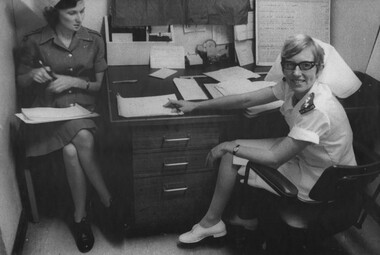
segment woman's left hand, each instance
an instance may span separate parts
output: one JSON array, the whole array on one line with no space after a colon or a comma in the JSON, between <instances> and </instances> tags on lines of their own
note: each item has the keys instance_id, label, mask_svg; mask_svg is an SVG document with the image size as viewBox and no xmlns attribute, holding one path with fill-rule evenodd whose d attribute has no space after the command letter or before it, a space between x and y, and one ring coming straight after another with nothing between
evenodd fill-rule
<instances>
[{"instance_id":1,"label":"woman's left hand","mask_svg":"<svg viewBox=\"0 0 380 255\"><path fill-rule=\"evenodd\" d=\"M206 161L206 165L210 167L213 167L215 162L218 158L221 158L224 154L228 152L228 149L227 149L231 142L224 142L220 144L211 149L207 156Z\"/></svg>"},{"instance_id":2,"label":"woman's left hand","mask_svg":"<svg viewBox=\"0 0 380 255\"><path fill-rule=\"evenodd\" d=\"M47 89L53 93L60 93L73 87L76 87L77 83L81 80L75 77L74 77L63 75L55 75L57 79L49 83Z\"/></svg>"}]
</instances>

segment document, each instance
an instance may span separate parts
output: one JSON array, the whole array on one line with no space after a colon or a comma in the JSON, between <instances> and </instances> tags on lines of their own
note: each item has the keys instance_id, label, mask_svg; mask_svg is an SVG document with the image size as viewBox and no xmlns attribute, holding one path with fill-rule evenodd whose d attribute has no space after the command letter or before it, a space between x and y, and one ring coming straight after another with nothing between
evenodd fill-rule
<instances>
[{"instance_id":1,"label":"document","mask_svg":"<svg viewBox=\"0 0 380 255\"><path fill-rule=\"evenodd\" d=\"M174 78L173 81L184 99L187 100L203 100L208 99L207 95L205 94L195 79L188 79Z\"/></svg>"},{"instance_id":2,"label":"document","mask_svg":"<svg viewBox=\"0 0 380 255\"><path fill-rule=\"evenodd\" d=\"M224 81L238 79L258 78L261 76L260 75L246 69L238 66L234 66L234 67L227 68L216 71L204 73L206 75L218 81Z\"/></svg>"},{"instance_id":3,"label":"document","mask_svg":"<svg viewBox=\"0 0 380 255\"><path fill-rule=\"evenodd\" d=\"M150 67L153 68L165 68L184 69L185 67L185 51L183 46L152 46L150 52Z\"/></svg>"},{"instance_id":4,"label":"document","mask_svg":"<svg viewBox=\"0 0 380 255\"><path fill-rule=\"evenodd\" d=\"M254 60L252 48L252 40L247 40L243 41L235 41L235 49L238 61L240 66L242 66L254 63Z\"/></svg>"},{"instance_id":5,"label":"document","mask_svg":"<svg viewBox=\"0 0 380 255\"><path fill-rule=\"evenodd\" d=\"M178 71L170 69L164 68L163 68L159 70L148 75L156 78L164 79L172 75Z\"/></svg>"},{"instance_id":6,"label":"document","mask_svg":"<svg viewBox=\"0 0 380 255\"><path fill-rule=\"evenodd\" d=\"M84 108L77 103L75 106L63 108L42 107L28 108L22 108L20 113L16 113L16 116L26 123L29 124L35 124L53 122L68 120L75 119L96 117L100 115L90 111Z\"/></svg>"},{"instance_id":7,"label":"document","mask_svg":"<svg viewBox=\"0 0 380 255\"><path fill-rule=\"evenodd\" d=\"M280 52L285 39L292 35L302 32L326 42L330 42L330 0L256 0L255 15L256 65L271 66Z\"/></svg>"},{"instance_id":8,"label":"document","mask_svg":"<svg viewBox=\"0 0 380 255\"><path fill-rule=\"evenodd\" d=\"M176 94L168 94L168 95L145 97L124 98L119 95L115 96L117 97L118 112L119 116L126 117L133 117L154 116L177 115L181 115L184 113L176 109L171 108L167 108L163 106L167 103L169 99L177 100Z\"/></svg>"},{"instance_id":9,"label":"document","mask_svg":"<svg viewBox=\"0 0 380 255\"><path fill-rule=\"evenodd\" d=\"M234 28L235 40L240 41L249 39L253 39L253 33L254 29L253 24L254 24L253 21L254 14L253 16L253 11L249 11L248 14L248 19L247 24L237 25L234 26Z\"/></svg>"}]
</instances>

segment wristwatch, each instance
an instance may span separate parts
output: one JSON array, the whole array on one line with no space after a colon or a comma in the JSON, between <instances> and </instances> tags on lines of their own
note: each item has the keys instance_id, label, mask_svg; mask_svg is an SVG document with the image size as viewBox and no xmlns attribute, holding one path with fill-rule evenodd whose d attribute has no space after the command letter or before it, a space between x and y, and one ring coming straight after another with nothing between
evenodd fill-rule
<instances>
[{"instance_id":1,"label":"wristwatch","mask_svg":"<svg viewBox=\"0 0 380 255\"><path fill-rule=\"evenodd\" d=\"M237 145L233 148L232 155L233 153L234 157L239 150L240 145L239 144Z\"/></svg>"}]
</instances>

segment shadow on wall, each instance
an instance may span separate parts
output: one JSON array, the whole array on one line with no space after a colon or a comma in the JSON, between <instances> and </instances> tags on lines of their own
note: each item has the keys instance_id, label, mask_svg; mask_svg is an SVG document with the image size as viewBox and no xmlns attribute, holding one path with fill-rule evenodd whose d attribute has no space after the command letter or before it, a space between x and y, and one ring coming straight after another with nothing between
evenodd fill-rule
<instances>
[{"instance_id":1,"label":"shadow on wall","mask_svg":"<svg viewBox=\"0 0 380 255\"><path fill-rule=\"evenodd\" d=\"M46 23L42 15L42 10L38 11L38 8L41 8L31 0L13 0L16 31L17 41L20 42L25 34L38 28L45 25Z\"/></svg>"}]
</instances>

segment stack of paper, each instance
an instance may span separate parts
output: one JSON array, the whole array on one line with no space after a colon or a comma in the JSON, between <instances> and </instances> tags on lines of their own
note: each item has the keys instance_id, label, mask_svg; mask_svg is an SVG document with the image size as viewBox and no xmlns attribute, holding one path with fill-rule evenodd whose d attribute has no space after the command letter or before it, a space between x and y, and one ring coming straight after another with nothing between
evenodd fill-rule
<instances>
[{"instance_id":1,"label":"stack of paper","mask_svg":"<svg viewBox=\"0 0 380 255\"><path fill-rule=\"evenodd\" d=\"M26 123L30 124L34 124L52 122L67 120L74 119L87 118L100 116L98 114L89 111L78 104L75 105L75 106L63 108L40 107L32 108L22 108L21 113L17 113L16 116L18 117Z\"/></svg>"},{"instance_id":2,"label":"stack of paper","mask_svg":"<svg viewBox=\"0 0 380 255\"><path fill-rule=\"evenodd\" d=\"M124 98L119 95L117 95L118 114L123 117L135 117L150 116L173 115L181 115L184 113L176 109L168 108L163 106L168 102L168 98L169 99L177 100L175 94L168 94L170 95L154 96L148 97L144 97Z\"/></svg>"}]
</instances>

